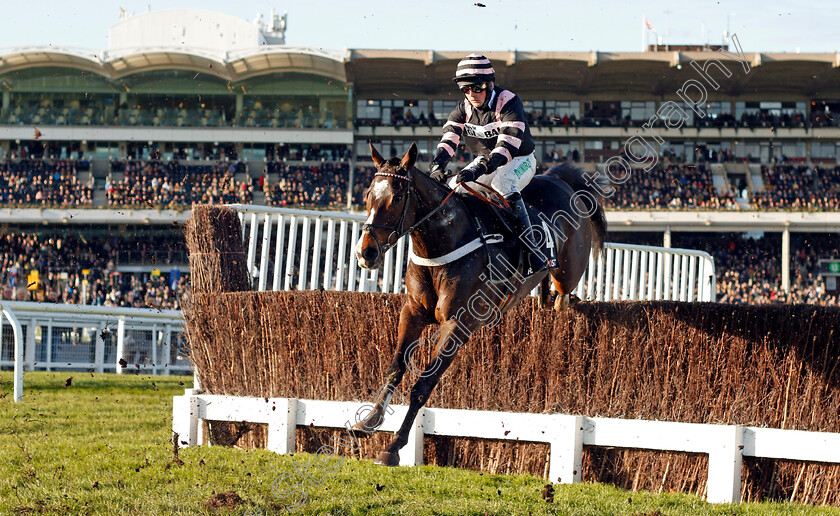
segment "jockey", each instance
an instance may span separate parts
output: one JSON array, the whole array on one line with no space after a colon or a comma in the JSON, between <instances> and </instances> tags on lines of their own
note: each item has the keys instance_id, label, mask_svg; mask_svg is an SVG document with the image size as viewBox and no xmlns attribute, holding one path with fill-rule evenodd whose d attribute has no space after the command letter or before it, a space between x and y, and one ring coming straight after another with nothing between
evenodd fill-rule
<instances>
[{"instance_id":1,"label":"jockey","mask_svg":"<svg viewBox=\"0 0 840 516\"><path fill-rule=\"evenodd\" d=\"M457 64L456 76L452 79L466 97L452 112L443 128L443 135L429 169L431 177L444 183L449 176L445 167L454 155L462 137L469 151L478 157L465 167L449 182L451 187L462 182L479 181L490 186L505 198L512 207L517 232L519 237L532 252L534 273L547 267L544 256L533 239L531 222L520 192L532 179L536 172L535 145L526 121L523 103L517 95L495 84L495 73L490 61L483 55L475 53L467 56Z\"/></svg>"}]
</instances>

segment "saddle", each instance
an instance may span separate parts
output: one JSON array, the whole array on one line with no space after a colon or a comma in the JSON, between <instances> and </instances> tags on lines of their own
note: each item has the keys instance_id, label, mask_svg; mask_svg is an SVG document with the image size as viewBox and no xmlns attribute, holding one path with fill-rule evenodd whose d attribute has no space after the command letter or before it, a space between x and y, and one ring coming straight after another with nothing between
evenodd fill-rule
<instances>
[{"instance_id":1,"label":"saddle","mask_svg":"<svg viewBox=\"0 0 840 516\"><path fill-rule=\"evenodd\" d=\"M513 215L509 209L501 208L484 200L478 198L473 194L465 193L457 195L462 199L483 242L491 264L498 268L500 263L499 253L503 253L507 262L515 267L524 277L532 274L533 269L530 263L531 252L523 244L514 230ZM554 242L554 236L545 223L541 222L543 237L535 239L541 243L541 252L547 257L551 268L558 263L559 253L558 247ZM535 227L541 226L536 222L542 220L537 217L538 212L532 206L526 202L531 217ZM492 243L500 251L493 253L487 246Z\"/></svg>"}]
</instances>

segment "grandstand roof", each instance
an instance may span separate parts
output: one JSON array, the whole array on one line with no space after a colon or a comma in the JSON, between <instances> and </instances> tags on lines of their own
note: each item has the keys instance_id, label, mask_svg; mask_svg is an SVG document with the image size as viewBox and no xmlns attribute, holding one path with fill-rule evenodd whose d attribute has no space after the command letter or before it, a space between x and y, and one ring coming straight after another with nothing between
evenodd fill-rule
<instances>
[{"instance_id":1,"label":"grandstand roof","mask_svg":"<svg viewBox=\"0 0 840 516\"><path fill-rule=\"evenodd\" d=\"M271 45L232 52L180 47L155 47L124 49L98 54L84 53L78 50L55 47L24 47L9 49L0 53L0 74L26 69L45 67L68 67L98 74L109 79L119 79L133 74L155 70L178 69L210 74L232 82L243 80L257 75L280 72L299 72L323 76L346 83L345 62L343 53L312 48Z\"/></svg>"},{"instance_id":2,"label":"grandstand roof","mask_svg":"<svg viewBox=\"0 0 840 516\"><path fill-rule=\"evenodd\" d=\"M722 82L721 95L736 95L753 93L770 94L786 93L796 95L840 95L840 53L798 54L774 53L746 53L744 57L749 66L749 73L745 73L743 66L729 57L713 51L671 52L540 52L512 51L484 53L493 63L498 82L518 92L564 92L574 95L622 92L672 96L689 79L698 79L698 73L690 67L691 62L703 63L713 59L719 59L731 72L731 77ZM433 94L452 90L451 79L458 61L468 52L462 51L407 51L354 49L349 52L350 56L346 66L348 81L354 84L357 94L374 94L400 87L414 88L420 93ZM712 69L712 77L723 77L722 72Z\"/></svg>"},{"instance_id":3,"label":"grandstand roof","mask_svg":"<svg viewBox=\"0 0 840 516\"><path fill-rule=\"evenodd\" d=\"M133 74L151 71L175 69L206 73L234 83L257 75L281 72L297 72L318 75L346 83L345 62L347 52L273 44L283 40L281 29L264 24L260 18L251 23L231 15L202 9L170 9L129 16L123 10L122 19L109 29L109 50L96 52L57 47L25 47L0 50L0 73L40 67L68 67L95 73L110 79L119 79Z\"/></svg>"},{"instance_id":4,"label":"grandstand roof","mask_svg":"<svg viewBox=\"0 0 840 516\"><path fill-rule=\"evenodd\" d=\"M465 55L465 51L353 49L348 51L274 45L226 50L171 45L167 46L126 47L95 53L60 47L22 47L0 51L0 73L42 67L71 67L115 79L151 70L180 69L210 74L231 82L278 72L297 72L317 75L353 84L356 94L369 95L400 93L435 94L453 92L451 77L458 61ZM720 95L807 96L840 97L840 53L793 54L779 53L749 53L744 56L749 67L749 74L741 63L717 52L706 51L674 52L534 52L513 51L486 53L493 63L499 83L524 94L545 93L594 96L610 94L666 95L671 96L689 79L701 77L691 64L719 59L732 75L721 82ZM711 66L711 76L721 80L724 73Z\"/></svg>"}]
</instances>

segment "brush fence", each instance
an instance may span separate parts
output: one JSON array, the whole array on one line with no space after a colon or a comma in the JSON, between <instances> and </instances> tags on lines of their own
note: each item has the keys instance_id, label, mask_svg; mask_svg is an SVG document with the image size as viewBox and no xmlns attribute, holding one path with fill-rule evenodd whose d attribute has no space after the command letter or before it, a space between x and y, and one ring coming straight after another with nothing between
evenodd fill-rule
<instances>
[{"instance_id":1,"label":"brush fence","mask_svg":"<svg viewBox=\"0 0 840 516\"><path fill-rule=\"evenodd\" d=\"M698 453L709 454L706 500L712 503L736 503L740 501L742 457L758 457L840 464L840 434L764 428L735 425L719 425L618 419L558 414L536 414L432 408L425 407L420 411L411 430L408 443L400 452L400 464L408 466L423 464L424 435L446 436L549 443L550 447L549 480L558 483L577 483L581 481L581 459L583 446L611 447ZM204 443L201 420L261 423L268 425L267 449L282 454L295 452L295 431L297 426L348 428L357 421L357 414L370 408L363 403L280 398L257 398L196 394L189 388L184 395L174 397L173 414L173 430L187 447ZM396 431L403 420L408 406L392 405L380 431Z\"/></svg>"},{"instance_id":2,"label":"brush fence","mask_svg":"<svg viewBox=\"0 0 840 516\"><path fill-rule=\"evenodd\" d=\"M238 213L242 226L244 244L247 249L247 266L256 290L313 290L317 289L367 292L404 293L404 275L412 245L411 238L404 237L385 255L383 268L371 271L361 268L356 261L355 247L366 219L363 215L235 204L228 206ZM715 268L713 259L708 253L692 250L607 243L603 255L590 259L589 265L574 292L580 299L597 301L634 300L715 301ZM545 234L550 234L549 228L544 227Z\"/></svg>"}]
</instances>

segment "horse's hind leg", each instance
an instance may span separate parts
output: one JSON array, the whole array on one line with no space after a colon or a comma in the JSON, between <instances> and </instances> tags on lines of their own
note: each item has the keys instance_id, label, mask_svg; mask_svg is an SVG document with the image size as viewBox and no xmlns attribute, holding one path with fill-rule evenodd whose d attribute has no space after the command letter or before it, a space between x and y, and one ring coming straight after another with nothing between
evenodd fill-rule
<instances>
[{"instance_id":1,"label":"horse's hind leg","mask_svg":"<svg viewBox=\"0 0 840 516\"><path fill-rule=\"evenodd\" d=\"M376 404L362 421L358 421L351 429L363 433L358 436L368 436L378 428L383 422L388 406L400 383L406 370L406 356L410 348L419 338L423 330L429 323L428 313L423 307L409 299L401 310L398 337L398 348L386 372L385 384L377 395Z\"/></svg>"},{"instance_id":2,"label":"horse's hind leg","mask_svg":"<svg viewBox=\"0 0 840 516\"><path fill-rule=\"evenodd\" d=\"M550 289L550 282L549 275L547 274L541 281L540 286L540 290L537 302L538 308L542 310L549 309Z\"/></svg>"},{"instance_id":3,"label":"horse's hind leg","mask_svg":"<svg viewBox=\"0 0 840 516\"><path fill-rule=\"evenodd\" d=\"M569 288L568 284L560 276L560 270L551 271L551 278L557 294L554 303L554 310L558 312L562 311L568 308L570 304L570 297L569 293L573 288Z\"/></svg>"}]
</instances>

